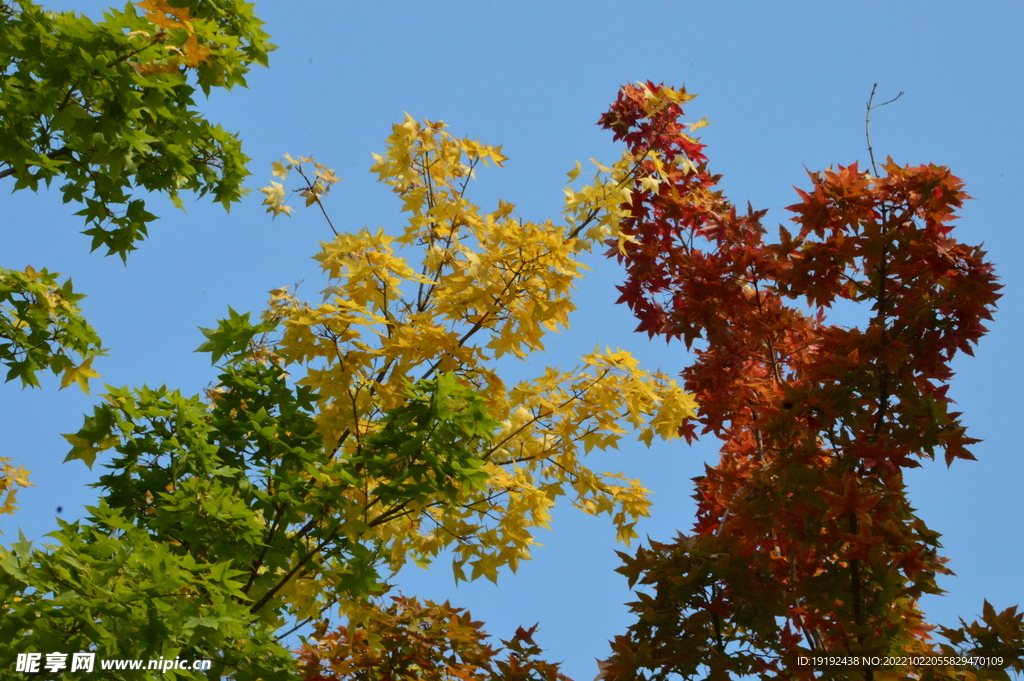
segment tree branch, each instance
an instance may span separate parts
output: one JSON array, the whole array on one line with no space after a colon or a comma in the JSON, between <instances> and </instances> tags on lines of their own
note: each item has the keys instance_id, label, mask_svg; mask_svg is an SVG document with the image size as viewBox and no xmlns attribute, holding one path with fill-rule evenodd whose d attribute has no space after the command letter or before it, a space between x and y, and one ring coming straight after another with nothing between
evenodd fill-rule
<instances>
[{"instance_id":1,"label":"tree branch","mask_svg":"<svg viewBox=\"0 0 1024 681\"><path fill-rule=\"evenodd\" d=\"M52 160L59 157L64 156L73 157L73 150L66 146L60 149L47 153L46 157ZM16 174L17 168L11 167L0 172L0 179L2 179Z\"/></svg>"},{"instance_id":2,"label":"tree branch","mask_svg":"<svg viewBox=\"0 0 1024 681\"><path fill-rule=\"evenodd\" d=\"M869 99L866 106L866 113L865 128L867 144L871 163L874 175L877 177L878 173L874 157L870 133L870 116L872 110L894 102L904 94L903 90L894 98L885 102L875 105L872 104L878 84L874 82Z\"/></svg>"}]
</instances>

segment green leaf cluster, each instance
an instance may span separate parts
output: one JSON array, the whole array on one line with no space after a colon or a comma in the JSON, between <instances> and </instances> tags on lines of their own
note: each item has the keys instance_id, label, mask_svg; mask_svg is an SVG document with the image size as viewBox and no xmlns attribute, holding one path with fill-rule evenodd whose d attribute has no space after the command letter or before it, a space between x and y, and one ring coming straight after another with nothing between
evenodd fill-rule
<instances>
[{"instance_id":1,"label":"green leaf cluster","mask_svg":"<svg viewBox=\"0 0 1024 681\"><path fill-rule=\"evenodd\" d=\"M102 502L87 520L71 524L62 521L60 530L49 535L58 543L49 551L40 551L25 540L0 553L0 638L0 667L13 670L17 652L95 652L98 659L154 658L213 659L213 671L253 665L270 672L262 678L288 678L287 670L293 666L290 653L274 641L266 630L249 626L251 618L241 592L240 572L230 568L230 562L206 563L174 551L174 547L126 520L123 515ZM114 673L106 678L194 678L190 673L171 670L164 674L131 672Z\"/></svg>"},{"instance_id":2,"label":"green leaf cluster","mask_svg":"<svg viewBox=\"0 0 1024 681\"><path fill-rule=\"evenodd\" d=\"M97 333L82 316L78 303L85 295L75 293L70 279L58 283L59 274L27 268L24 272L0 268L0 363L7 368L6 381L20 379L23 386L39 386L37 373L48 369L56 375L64 374L63 386L75 381L88 393L87 379L95 374L90 367L91 359L104 354Z\"/></svg>"},{"instance_id":3,"label":"green leaf cluster","mask_svg":"<svg viewBox=\"0 0 1024 681\"><path fill-rule=\"evenodd\" d=\"M147 234L148 225L156 218L137 195L144 192L165 193L182 208L181 191L211 196L227 208L246 192L240 185L248 173L238 137L207 121L195 107L195 90L243 85L251 64L266 64L270 46L250 3L241 0L141 1L120 11L111 8L99 23L73 12L52 13L27 0L0 1L0 179L14 177L14 191L59 181L64 202L80 203L94 251L101 246L124 259ZM100 376L91 367L92 358L103 354L98 336L82 316L69 279L60 285L56 274L29 268L22 272L0 268L0 364L7 368L6 380L20 379L22 385L38 386L37 373L47 369L62 375L61 388L75 382L88 393L88 379ZM14 487L27 485L23 472L6 465L0 468L0 490L10 490L0 512L12 510Z\"/></svg>"},{"instance_id":4,"label":"green leaf cluster","mask_svg":"<svg viewBox=\"0 0 1024 681\"><path fill-rule=\"evenodd\" d=\"M419 386L411 386L406 404L388 413L380 430L370 435L358 455L350 458L366 475L378 481L374 492L385 503L410 501L425 505L432 496L439 494L453 504L472 489L485 489L489 475L481 469L484 461L473 456L479 449L475 444L488 441L501 424L490 416L482 397L457 383L453 374L444 374L434 381L422 381Z\"/></svg>"},{"instance_id":5,"label":"green leaf cluster","mask_svg":"<svg viewBox=\"0 0 1024 681\"><path fill-rule=\"evenodd\" d=\"M195 107L195 90L246 84L244 77L253 63L266 65L270 45L250 4L237 0L195 0L172 7L159 0L138 3L147 11L140 15L130 2L123 10L110 9L100 23L72 12L52 13L27 0L0 4L0 178L14 176L16 191L59 179L64 202L80 202L94 249L102 246L124 258L147 233L147 225L157 218L146 210L144 200L135 196L137 190L167 194L180 207L182 190L210 196L227 207L242 196L246 160L237 136L206 120Z\"/></svg>"},{"instance_id":6,"label":"green leaf cluster","mask_svg":"<svg viewBox=\"0 0 1024 681\"><path fill-rule=\"evenodd\" d=\"M196 351L210 353L213 365L217 363L221 358L227 356L231 359L238 359L243 357L251 351L254 338L258 335L267 333L275 328L275 324L271 321L265 321L255 324L249 321L250 313L239 314L229 306L228 311L229 315L227 319L222 319L216 329L199 329L207 339Z\"/></svg>"},{"instance_id":7,"label":"green leaf cluster","mask_svg":"<svg viewBox=\"0 0 1024 681\"><path fill-rule=\"evenodd\" d=\"M317 396L309 387L294 385L276 362L239 357L225 365L218 384L201 397L187 397L166 388L111 388L77 433L64 436L73 445L68 460L80 459L92 467L101 451L113 452L98 483L101 497L90 518L73 524L62 523L49 549L33 548L25 541L0 554L0 632L10 644L0 647L0 662L18 651L95 650L99 657L191 657L215 660L209 678L230 674L239 679L291 678L296 661L279 643L286 627L319 621L327 609L339 603L354 603L387 590L382 574L392 563L388 534L379 530L397 519L457 500L460 492L483 484L482 461L472 458L499 425L489 417L482 399L447 374L409 386L405 404L386 413L355 457L327 450L315 419ZM234 315L219 328L226 335L242 316Z\"/></svg>"}]
</instances>

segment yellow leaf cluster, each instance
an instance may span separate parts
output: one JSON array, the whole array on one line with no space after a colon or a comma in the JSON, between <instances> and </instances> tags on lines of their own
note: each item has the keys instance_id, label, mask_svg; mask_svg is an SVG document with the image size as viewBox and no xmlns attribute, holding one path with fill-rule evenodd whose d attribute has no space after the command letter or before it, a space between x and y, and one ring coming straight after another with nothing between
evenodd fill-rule
<instances>
[{"instance_id":1,"label":"yellow leaf cluster","mask_svg":"<svg viewBox=\"0 0 1024 681\"><path fill-rule=\"evenodd\" d=\"M372 171L399 196L408 220L398 235L365 229L323 242L316 259L331 280L321 304L303 302L285 289L274 291L266 316L284 321L282 335L274 349L287 365L305 365L299 383L312 387L319 396L317 421L335 462L355 454L386 412L405 403L408 384L446 372L483 395L492 416L503 425L476 455L489 479L483 489L466 489L455 503L440 499L396 510L378 505L365 508L370 488L352 491L364 527L389 547L392 570L411 559L424 565L445 549L453 551L456 577L496 579L499 569L529 558L535 528L547 526L554 501L564 495L585 512L610 516L622 542L637 536L632 526L648 512L647 490L620 474L594 472L583 463L587 451L612 447L632 428L648 443L654 435L673 439L684 420L696 415L693 398L661 374L645 372L628 352L608 349L587 354L577 368L567 371L547 367L539 376L508 388L497 372L496 360L507 355L523 359L543 349L544 334L568 327L572 291L584 268L575 255L593 240L613 235L623 193L602 183L578 193L570 213L580 216L593 211L593 227L578 239L582 219L570 219L569 226L529 222L513 217L514 205L502 201L488 213L466 200L467 185L479 163L501 165L506 159L499 148L449 135L444 124L407 117L392 129L384 155L375 155ZM627 159L610 168L610 183L625 183L633 161ZM267 193L270 211L283 212L283 190L275 183ZM281 178L312 159L274 165L274 174Z\"/></svg>"},{"instance_id":2,"label":"yellow leaf cluster","mask_svg":"<svg viewBox=\"0 0 1024 681\"><path fill-rule=\"evenodd\" d=\"M17 509L16 502L16 494L19 488L32 486L28 479L28 473L24 468L11 466L11 459L0 457L0 514L11 514Z\"/></svg>"},{"instance_id":3,"label":"yellow leaf cluster","mask_svg":"<svg viewBox=\"0 0 1024 681\"><path fill-rule=\"evenodd\" d=\"M307 157L294 158L286 153L283 158L288 162L272 162L272 175L286 180L290 172L294 170L298 172L304 181L304 185L296 190L305 200L305 205L309 207L315 203L320 204L322 198L328 194L333 184L340 181L333 171ZM280 214L290 215L294 210L286 204L285 187L280 182L272 181L270 185L259 190L266 195L263 204L269 207L265 210L276 218ZM305 172L304 163L313 163L314 169L311 177Z\"/></svg>"},{"instance_id":4,"label":"yellow leaf cluster","mask_svg":"<svg viewBox=\"0 0 1024 681\"><path fill-rule=\"evenodd\" d=\"M566 187L563 214L572 237L583 234L585 238L579 242L579 248L589 250L591 242L603 242L609 239L617 239L621 250L623 242L634 240L620 232L619 223L630 214L627 203L631 198L631 182L643 158L635 158L626 152L611 168L591 159L597 170L591 183L577 189ZM570 183L574 182L582 171L578 161L575 168L568 173Z\"/></svg>"},{"instance_id":5,"label":"yellow leaf cluster","mask_svg":"<svg viewBox=\"0 0 1024 681\"><path fill-rule=\"evenodd\" d=\"M262 205L268 206L267 212L272 213L275 218L280 214L290 215L294 209L284 204L286 199L284 185L278 182L272 182L267 187L263 187L260 191L266 195Z\"/></svg>"},{"instance_id":6,"label":"yellow leaf cluster","mask_svg":"<svg viewBox=\"0 0 1024 681\"><path fill-rule=\"evenodd\" d=\"M150 47L162 44L164 52L159 58L131 62L135 71L141 75L177 72L181 65L190 68L197 68L212 57L215 51L209 46L215 43L206 37L206 28L196 19L190 15L188 8L172 6L164 0L143 0L134 4L143 10L146 17L159 31L153 36L147 31L133 31L129 36L141 39L140 44ZM146 52L146 57L151 54L143 48L139 53ZM200 43L200 35L204 36L204 43Z\"/></svg>"}]
</instances>

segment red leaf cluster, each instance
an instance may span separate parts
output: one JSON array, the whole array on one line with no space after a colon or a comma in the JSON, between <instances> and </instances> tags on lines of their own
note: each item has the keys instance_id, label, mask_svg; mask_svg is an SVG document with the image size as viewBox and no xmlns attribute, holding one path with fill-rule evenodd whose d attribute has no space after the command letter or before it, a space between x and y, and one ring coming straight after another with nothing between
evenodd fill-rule
<instances>
[{"instance_id":1,"label":"red leaf cluster","mask_svg":"<svg viewBox=\"0 0 1024 681\"><path fill-rule=\"evenodd\" d=\"M369 602L357 607L350 613L350 621L322 638L319 642L305 645L300 652L301 676L308 681L512 681L572 681L560 672L558 664L545 661L540 657L543 651L532 639L537 627L519 628L511 640L503 641L504 651L486 645L487 635L467 611L444 604L396 596L386 608ZM502 658L497 657L503 651L508 653Z\"/></svg>"},{"instance_id":2,"label":"red leaf cluster","mask_svg":"<svg viewBox=\"0 0 1024 681\"><path fill-rule=\"evenodd\" d=\"M702 143L684 133L680 91L649 83L625 88L600 122L641 159L622 231L634 240L609 251L627 270L620 298L640 320L637 331L683 341L694 357L681 375L701 406L700 425L723 440L719 461L696 480L697 520L691 534L623 556L622 574L643 587L633 608L639 621L613 643L614 655L601 666L603 679L622 679L758 674L774 678L810 678L810 671L785 664L796 652L869 650L887 654L930 652L928 630L916 602L924 593L940 593L934 575L946 572L937 537L909 507L902 471L940 452L946 461L974 458L966 447L972 443L946 395L954 354L970 349L985 332L1000 288L982 249L959 244L951 235L955 212L967 197L959 179L941 166L900 167L889 159L880 178L852 165L810 174L811 186L790 209L796 231L780 226L778 241L770 243L761 221L767 211L737 211L717 187L720 177L709 173ZM860 327L830 324L826 315L840 300L862 305L865 321Z\"/></svg>"}]
</instances>

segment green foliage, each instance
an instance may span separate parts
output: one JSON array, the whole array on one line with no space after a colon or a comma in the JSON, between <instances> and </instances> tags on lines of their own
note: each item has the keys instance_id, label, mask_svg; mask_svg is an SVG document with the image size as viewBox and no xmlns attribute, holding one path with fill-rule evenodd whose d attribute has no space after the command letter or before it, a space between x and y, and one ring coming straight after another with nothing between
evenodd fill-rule
<instances>
[{"instance_id":1,"label":"green foliage","mask_svg":"<svg viewBox=\"0 0 1024 681\"><path fill-rule=\"evenodd\" d=\"M486 441L502 424L489 416L482 398L456 383L453 374L443 374L435 381L423 381L420 386L412 386L407 394L410 400L387 415L380 430L366 438L366 443L359 454L350 459L366 475L380 481L375 491L382 501L394 503L410 500L418 504L427 504L430 495L440 493L449 503L457 503L458 497L474 489L484 489L489 476L482 470L483 460L474 457L473 447L467 445L467 440ZM454 400L460 407L455 411L450 406Z\"/></svg>"},{"instance_id":2,"label":"green foliage","mask_svg":"<svg viewBox=\"0 0 1024 681\"><path fill-rule=\"evenodd\" d=\"M290 653L272 640L268 630L250 626L251 617L241 591L240 571L230 568L230 562L204 563L153 536L143 528L128 522L123 515L102 502L84 522L61 524L61 529L49 535L58 543L50 552L39 551L23 540L0 554L0 641L0 668L13 669L17 652L94 651L100 659L132 658L213 659L215 671L246 664L272 672L262 678L287 678L285 671L292 666ZM189 673L169 671L161 679L193 678ZM135 673L107 678L152 678Z\"/></svg>"},{"instance_id":3,"label":"green foliage","mask_svg":"<svg viewBox=\"0 0 1024 681\"><path fill-rule=\"evenodd\" d=\"M45 269L38 273L30 267L23 272L0 269L0 363L7 367L6 381L20 379L23 386L39 386L37 373L48 369L56 375L63 374L62 388L75 382L88 393L87 379L97 375L90 367L93 358L104 354L97 334L81 315L78 303L84 296L74 293L70 279L58 284L58 273L50 273Z\"/></svg>"},{"instance_id":4,"label":"green foliage","mask_svg":"<svg viewBox=\"0 0 1024 681\"><path fill-rule=\"evenodd\" d=\"M180 207L182 190L211 195L226 208L241 197L246 159L237 136L209 122L195 109L193 97L198 86L208 95L212 87L230 88L242 84L251 63L266 64L269 45L250 4L237 0L196 0L173 7L160 0L137 3L145 12L141 16L130 3L121 11L110 9L101 23L71 12L51 13L26 0L0 6L0 177L14 176L16 189L33 189L59 178L64 201L81 202L93 249L102 246L124 258L147 233L147 225L156 218L133 193L136 189L167 194Z\"/></svg>"},{"instance_id":5,"label":"green foliage","mask_svg":"<svg viewBox=\"0 0 1024 681\"><path fill-rule=\"evenodd\" d=\"M124 259L147 234L147 225L156 219L136 192L163 192L182 208L181 191L211 196L227 208L244 194L241 184L248 172L237 136L208 121L196 110L193 98L198 86L207 96L213 87L245 86L244 77L253 63L266 65L270 46L250 3L239 0L191 0L170 5L164 0L144 0L121 10L110 9L100 23L72 12L52 13L27 0L0 1L0 179L14 177L14 189L37 189L58 179L64 203L74 201L85 206L77 214L85 217L93 250L101 246ZM69 280L59 285L54 274L26 269L24 273L0 268L0 363L8 368L6 380L20 379L23 385L39 386L36 374L45 368L62 375L62 388L74 382L88 392L88 379L100 375L91 368L92 357L103 354L98 336L81 315ZM13 509L13 488L27 483L21 470L6 466L0 469L0 491L9 490L0 513Z\"/></svg>"},{"instance_id":6,"label":"green foliage","mask_svg":"<svg viewBox=\"0 0 1024 681\"><path fill-rule=\"evenodd\" d=\"M240 314L228 307L229 318L221 320L216 329L200 329L208 340L199 347L195 352L210 352L213 365L225 356L236 359L250 352L250 345L256 335L268 332L274 328L274 324L266 321L254 325L249 320L250 312Z\"/></svg>"},{"instance_id":7,"label":"green foliage","mask_svg":"<svg viewBox=\"0 0 1024 681\"><path fill-rule=\"evenodd\" d=\"M98 483L102 496L91 517L49 535L58 543L51 550L33 549L25 541L0 554L0 631L12 645L0 646L0 664L16 651L91 650L113 658L193 657L215 660L209 679L231 672L239 679L290 678L295 660L276 641L286 623L313 621L339 600L358 601L386 589L379 569L390 561L387 537L374 530L398 518L449 502L457 491L481 484L479 462L471 456L496 428L479 398L446 375L409 386L407 404L385 414L380 432L370 437L357 458L341 459L327 452L313 417L317 396L307 387L291 385L277 364L247 359L230 362L205 400L162 388L110 389L79 432L65 436L74 447L68 457L91 465L102 450L116 452Z\"/></svg>"}]
</instances>

